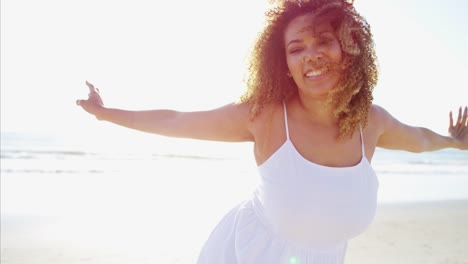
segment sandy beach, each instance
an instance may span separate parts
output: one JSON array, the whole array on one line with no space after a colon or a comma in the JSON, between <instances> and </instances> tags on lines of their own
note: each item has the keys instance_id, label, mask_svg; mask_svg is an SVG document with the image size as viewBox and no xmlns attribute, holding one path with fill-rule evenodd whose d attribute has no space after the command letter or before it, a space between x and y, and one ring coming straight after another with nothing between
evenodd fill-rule
<instances>
[{"instance_id":1,"label":"sandy beach","mask_svg":"<svg viewBox=\"0 0 468 264\"><path fill-rule=\"evenodd\" d=\"M346 260L346 264L369 264L373 263L386 264L394 263L405 264L463 264L468 263L468 201L452 201L448 202L434 202L380 205L374 222L367 231L350 242Z\"/></svg>"},{"instance_id":2,"label":"sandy beach","mask_svg":"<svg viewBox=\"0 0 468 264\"><path fill-rule=\"evenodd\" d=\"M408 264L459 264L468 263L468 201L450 201L446 202L432 202L401 204L380 204L375 220L369 229L364 233L350 242L345 264L393 263ZM189 248L185 242L185 249L177 248L177 242L163 243L151 243L128 237L123 237L124 232L115 228L108 229L111 242L106 244L101 240L93 238L92 232L67 232L66 228L70 228L72 224L65 224L53 218L35 217L25 218L2 215L1 244L1 264L86 263L111 263L115 264L126 263L167 263L176 264L195 263L197 252L202 240L194 240L193 248ZM125 238L125 243L114 243L120 237Z\"/></svg>"}]
</instances>

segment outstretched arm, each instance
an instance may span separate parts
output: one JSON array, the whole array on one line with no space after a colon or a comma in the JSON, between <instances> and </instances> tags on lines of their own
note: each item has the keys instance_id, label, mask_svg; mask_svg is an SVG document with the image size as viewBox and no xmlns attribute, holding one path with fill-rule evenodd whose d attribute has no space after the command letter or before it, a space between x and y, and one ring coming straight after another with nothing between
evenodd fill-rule
<instances>
[{"instance_id":1,"label":"outstretched arm","mask_svg":"<svg viewBox=\"0 0 468 264\"><path fill-rule=\"evenodd\" d=\"M465 107L462 114L462 108L460 107L457 120L454 124L452 114L450 111L450 117L449 136L443 136L423 127L415 127L404 124L399 121L382 108L377 106L373 106L373 110L380 125L380 135L377 142L377 146L382 148L403 150L413 152L417 152L432 151L447 148L455 148L464 150L468 150L468 107Z\"/></svg>"},{"instance_id":2,"label":"outstretched arm","mask_svg":"<svg viewBox=\"0 0 468 264\"><path fill-rule=\"evenodd\" d=\"M78 100L77 104L81 106L84 110L93 115L99 120L105 120L126 127L137 130L166 136L230 142L252 141L253 137L250 131L250 120L247 106L242 104L230 104L214 110L193 112L180 112L172 110L156 110L134 111L105 107L99 94L99 90L90 83L86 82L90 92L87 100Z\"/></svg>"}]
</instances>

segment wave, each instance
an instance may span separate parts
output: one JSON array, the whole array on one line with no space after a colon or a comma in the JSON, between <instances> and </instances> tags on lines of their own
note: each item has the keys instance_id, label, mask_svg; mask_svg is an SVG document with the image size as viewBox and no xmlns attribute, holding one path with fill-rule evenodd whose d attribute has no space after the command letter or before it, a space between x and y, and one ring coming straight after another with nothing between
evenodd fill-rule
<instances>
[{"instance_id":1,"label":"wave","mask_svg":"<svg viewBox=\"0 0 468 264\"><path fill-rule=\"evenodd\" d=\"M7 159L11 158L24 159L29 159L33 158L38 155L60 155L77 156L96 155L96 153L85 152L83 151L61 150L3 150L2 148L1 158Z\"/></svg>"},{"instance_id":2,"label":"wave","mask_svg":"<svg viewBox=\"0 0 468 264\"><path fill-rule=\"evenodd\" d=\"M2 175L3 173L12 174L81 174L85 173L92 174L102 174L107 172L104 170L98 170L94 169L86 170L69 170L53 169L49 170L41 169L2 169L1 171Z\"/></svg>"},{"instance_id":3,"label":"wave","mask_svg":"<svg viewBox=\"0 0 468 264\"><path fill-rule=\"evenodd\" d=\"M195 155L177 154L152 154L153 157L158 158L169 158L188 159L209 160L227 160L231 158L228 158L217 157L201 156Z\"/></svg>"},{"instance_id":4,"label":"wave","mask_svg":"<svg viewBox=\"0 0 468 264\"><path fill-rule=\"evenodd\" d=\"M0 159L4 159L33 160L51 156L62 159L71 158L86 158L118 160L132 160L150 157L152 159L168 158L183 159L208 160L222 160L233 159L230 158L185 154L169 153L106 153L90 152L78 150L35 150L1 149Z\"/></svg>"}]
</instances>

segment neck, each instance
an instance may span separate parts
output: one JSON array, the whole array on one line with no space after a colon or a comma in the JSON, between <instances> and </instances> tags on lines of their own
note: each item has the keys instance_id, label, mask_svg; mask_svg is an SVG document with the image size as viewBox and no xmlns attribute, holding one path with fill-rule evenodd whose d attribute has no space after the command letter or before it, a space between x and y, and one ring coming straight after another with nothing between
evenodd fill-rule
<instances>
[{"instance_id":1,"label":"neck","mask_svg":"<svg viewBox=\"0 0 468 264\"><path fill-rule=\"evenodd\" d=\"M298 104L302 111L304 111L308 119L317 123L325 125L336 125L338 119L334 115L333 110L333 106L329 104L327 96L319 97L316 98L310 97L297 96L297 100Z\"/></svg>"}]
</instances>

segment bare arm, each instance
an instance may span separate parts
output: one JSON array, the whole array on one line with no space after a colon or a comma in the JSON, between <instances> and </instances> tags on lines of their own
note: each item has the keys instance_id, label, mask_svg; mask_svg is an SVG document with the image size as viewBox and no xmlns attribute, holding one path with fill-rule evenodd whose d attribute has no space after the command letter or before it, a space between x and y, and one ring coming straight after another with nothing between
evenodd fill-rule
<instances>
[{"instance_id":1,"label":"bare arm","mask_svg":"<svg viewBox=\"0 0 468 264\"><path fill-rule=\"evenodd\" d=\"M448 148L468 149L468 140L467 113L468 109L466 106L463 115L460 107L458 118L455 124L453 122L452 113L450 113L450 123L449 132L450 136L445 136L438 134L427 128L410 126L402 123L392 116L385 110L382 108L377 106L373 106L375 118L379 124L380 131L377 143L377 146L382 148L403 150L413 152L418 152L431 151Z\"/></svg>"},{"instance_id":2,"label":"bare arm","mask_svg":"<svg viewBox=\"0 0 468 264\"><path fill-rule=\"evenodd\" d=\"M209 111L187 112L180 112L172 110L156 110L134 111L111 108L105 107L99 94L99 90L91 84L87 82L90 92L88 100L78 100L76 103L89 113L95 115L97 119L111 122L126 127L140 131L173 137L177 137L230 142L253 141L253 137L250 131L250 122L247 105L241 104L231 104Z\"/></svg>"}]
</instances>

